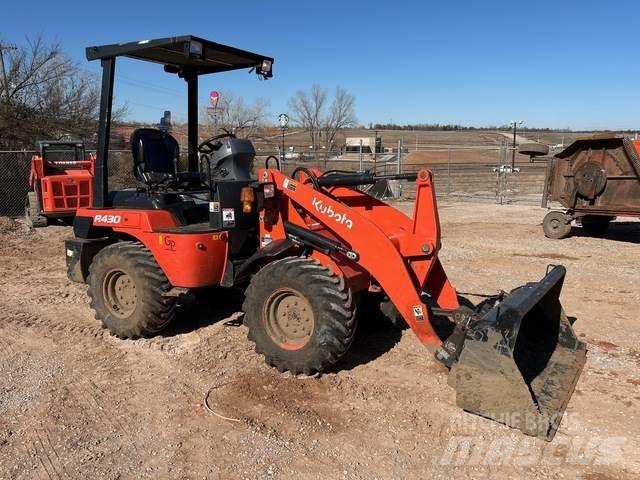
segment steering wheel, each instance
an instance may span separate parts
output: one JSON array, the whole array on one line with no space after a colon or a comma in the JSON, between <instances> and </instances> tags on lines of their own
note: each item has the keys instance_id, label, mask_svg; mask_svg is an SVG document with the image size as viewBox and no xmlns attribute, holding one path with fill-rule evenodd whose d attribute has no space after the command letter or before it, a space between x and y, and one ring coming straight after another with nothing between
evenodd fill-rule
<instances>
[{"instance_id":1,"label":"steering wheel","mask_svg":"<svg viewBox=\"0 0 640 480\"><path fill-rule=\"evenodd\" d=\"M209 154L220 148L213 143L223 138L237 138L233 133L225 132L227 133L220 134L207 139L202 142L198 145L198 152L205 154Z\"/></svg>"}]
</instances>

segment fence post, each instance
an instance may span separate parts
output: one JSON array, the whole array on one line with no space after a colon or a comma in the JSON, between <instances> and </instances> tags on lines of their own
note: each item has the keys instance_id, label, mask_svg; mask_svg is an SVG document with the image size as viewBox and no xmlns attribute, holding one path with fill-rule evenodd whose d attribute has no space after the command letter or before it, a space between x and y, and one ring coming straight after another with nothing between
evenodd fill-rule
<instances>
[{"instance_id":1,"label":"fence post","mask_svg":"<svg viewBox=\"0 0 640 480\"><path fill-rule=\"evenodd\" d=\"M401 162L401 140L398 140L397 159L397 172L398 174L402 173Z\"/></svg>"},{"instance_id":2,"label":"fence post","mask_svg":"<svg viewBox=\"0 0 640 480\"><path fill-rule=\"evenodd\" d=\"M447 194L450 195L452 191L452 187L451 168L451 149L452 148L448 147L448 171Z\"/></svg>"},{"instance_id":3,"label":"fence post","mask_svg":"<svg viewBox=\"0 0 640 480\"><path fill-rule=\"evenodd\" d=\"M373 162L374 160L374 165L373 170L375 176L377 173L377 157L375 153L374 152ZM375 148L374 146L374 150L375 152Z\"/></svg>"},{"instance_id":4,"label":"fence post","mask_svg":"<svg viewBox=\"0 0 640 480\"><path fill-rule=\"evenodd\" d=\"M286 151L282 156L282 161L281 170L284 174L285 171L286 163Z\"/></svg>"},{"instance_id":5,"label":"fence post","mask_svg":"<svg viewBox=\"0 0 640 480\"><path fill-rule=\"evenodd\" d=\"M364 140L360 139L359 148L359 171L363 172L363 141Z\"/></svg>"},{"instance_id":6,"label":"fence post","mask_svg":"<svg viewBox=\"0 0 640 480\"><path fill-rule=\"evenodd\" d=\"M496 183L496 203L502 206L503 202L504 190L503 185L504 181L503 178L503 174L501 170L501 166L506 162L506 158L507 152L504 142L500 147L498 154L497 170Z\"/></svg>"}]
</instances>

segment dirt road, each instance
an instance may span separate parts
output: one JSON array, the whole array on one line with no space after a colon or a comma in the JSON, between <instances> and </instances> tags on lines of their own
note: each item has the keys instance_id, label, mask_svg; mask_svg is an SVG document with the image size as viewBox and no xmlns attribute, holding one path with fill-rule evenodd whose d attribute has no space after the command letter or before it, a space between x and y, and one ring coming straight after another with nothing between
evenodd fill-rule
<instances>
[{"instance_id":1,"label":"dirt road","mask_svg":"<svg viewBox=\"0 0 640 480\"><path fill-rule=\"evenodd\" d=\"M567 311L578 318L574 328L589 345L588 361L554 443L549 444L456 409L454 392L447 385L445 369L433 360L409 331L402 332L362 317L359 335L348 356L331 372L315 378L297 378L270 370L254 352L239 321L238 301L222 291L212 292L193 306L184 308L171 330L152 340L120 341L107 335L92 317L83 286L70 283L65 277L63 241L72 231L58 226L31 232L15 221L0 220L0 479L171 478L252 479L256 478L337 479L438 478L582 478L592 480L639 477L640 473L640 329L637 309L640 302L640 221L613 226L608 239L589 238L580 233L562 242L545 239L539 226L544 212L536 207L467 204L440 206L444 237L441 258L460 292L491 293L542 277L547 263L564 263L569 271L562 298ZM205 406L206 392L210 409L228 420L213 415Z\"/></svg>"},{"instance_id":2,"label":"dirt road","mask_svg":"<svg viewBox=\"0 0 640 480\"><path fill-rule=\"evenodd\" d=\"M519 145L525 143L529 143L533 141L529 139L528 138L518 134L516 136L516 145ZM513 133L507 132L495 132L497 133L505 137L505 138L511 142L513 141Z\"/></svg>"}]
</instances>

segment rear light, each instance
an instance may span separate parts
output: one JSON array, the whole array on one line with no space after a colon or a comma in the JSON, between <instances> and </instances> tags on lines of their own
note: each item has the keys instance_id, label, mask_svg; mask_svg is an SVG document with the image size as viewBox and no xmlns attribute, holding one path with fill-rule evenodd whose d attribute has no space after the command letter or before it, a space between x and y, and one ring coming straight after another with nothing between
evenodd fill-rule
<instances>
[{"instance_id":1,"label":"rear light","mask_svg":"<svg viewBox=\"0 0 640 480\"><path fill-rule=\"evenodd\" d=\"M244 213L250 213L252 210L252 204L255 198L254 191L252 187L242 187L241 192L240 199L242 203L242 208Z\"/></svg>"}]
</instances>

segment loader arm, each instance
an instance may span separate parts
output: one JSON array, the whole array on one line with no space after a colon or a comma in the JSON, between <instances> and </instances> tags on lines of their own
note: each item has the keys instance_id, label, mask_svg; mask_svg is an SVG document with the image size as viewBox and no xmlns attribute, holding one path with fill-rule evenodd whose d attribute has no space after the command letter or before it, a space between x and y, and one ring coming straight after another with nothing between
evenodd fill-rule
<instances>
[{"instance_id":1,"label":"loader arm","mask_svg":"<svg viewBox=\"0 0 640 480\"><path fill-rule=\"evenodd\" d=\"M313 234L334 240L345 247L349 259L367 272L382 288L420 340L427 345L440 346L441 340L432 326L428 309L420 296L424 288L442 308L458 308L456 292L448 281L437 256L440 245L440 228L431 175L426 169L418 172L416 201L413 220L398 211L392 223L375 220L388 217L387 206L360 192L342 187L315 189L311 183L291 179L278 170L262 169L257 176L262 183L274 183L277 194L271 201L265 199L265 211L260 215L261 239L267 234L273 240L286 237L286 223L310 230Z\"/></svg>"}]
</instances>

